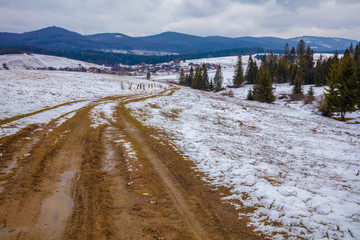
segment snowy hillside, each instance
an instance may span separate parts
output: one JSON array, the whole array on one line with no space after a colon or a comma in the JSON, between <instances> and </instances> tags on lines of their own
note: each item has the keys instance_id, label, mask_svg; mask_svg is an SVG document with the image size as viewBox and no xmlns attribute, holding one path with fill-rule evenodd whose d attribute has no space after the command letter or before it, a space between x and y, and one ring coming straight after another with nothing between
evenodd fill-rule
<instances>
[{"instance_id":1,"label":"snowy hillside","mask_svg":"<svg viewBox=\"0 0 360 240\"><path fill-rule=\"evenodd\" d=\"M77 72L22 70L9 71L3 70L0 73L0 119L5 119L42 110L42 109L51 108L49 110L6 124L0 125L0 137L9 135L30 124L46 123L63 115L79 109L89 104L94 100L115 95L125 95L158 91L169 87L168 85L155 83L148 81L103 74L96 74ZM143 84L145 89L136 88L138 84Z\"/></svg>"},{"instance_id":2,"label":"snowy hillside","mask_svg":"<svg viewBox=\"0 0 360 240\"><path fill-rule=\"evenodd\" d=\"M43 68L52 67L57 69L62 68L74 68L83 67L87 69L91 67L95 67L99 68L101 66L94 64L85 62L66 58L47 55L33 54L9 54L7 55L0 55L0 69L3 69L3 64L6 64L10 70L17 69L30 69Z\"/></svg>"},{"instance_id":3,"label":"snowy hillside","mask_svg":"<svg viewBox=\"0 0 360 240\"><path fill-rule=\"evenodd\" d=\"M172 96L150 99L143 102L132 103L127 106L133 110L133 114L146 124L160 129L170 135L171 141L197 165L198 170L207 174L207 180L216 187L217 185L230 187L232 194L223 200L231 202L241 210L254 208L247 215L257 230L273 235L275 239L360 239L360 181L359 177L360 169L360 124L348 124L314 114L311 108L300 103L288 104L278 101L274 104L265 104L243 100L242 96L246 95L246 88L235 90L235 98L225 97L218 94L183 88ZM289 91L289 85L285 85L279 92Z\"/></svg>"}]
</instances>

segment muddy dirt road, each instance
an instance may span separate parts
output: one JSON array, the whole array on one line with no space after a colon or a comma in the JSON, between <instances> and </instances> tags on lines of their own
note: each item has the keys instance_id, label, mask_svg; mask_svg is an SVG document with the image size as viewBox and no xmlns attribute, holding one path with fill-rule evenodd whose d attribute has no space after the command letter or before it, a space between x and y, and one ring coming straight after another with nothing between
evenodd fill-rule
<instances>
[{"instance_id":1,"label":"muddy dirt road","mask_svg":"<svg viewBox=\"0 0 360 240\"><path fill-rule=\"evenodd\" d=\"M132 118L125 104L132 101L141 101L148 98L172 93L176 89L170 89L156 94L110 97L98 100L83 108L76 111L74 115L63 121L60 118L42 126L32 125L11 136L0 139L0 151L1 155L0 170L0 239L262 239L260 235L256 234L247 226L247 219L239 219L238 214L231 205L223 202L220 198L228 193L229 189L216 189L202 181L202 175L194 171L192 162L188 160L154 129L143 126L137 120ZM110 105L112 112L111 117L106 110ZM98 125L93 123L95 114L97 118Z\"/></svg>"}]
</instances>

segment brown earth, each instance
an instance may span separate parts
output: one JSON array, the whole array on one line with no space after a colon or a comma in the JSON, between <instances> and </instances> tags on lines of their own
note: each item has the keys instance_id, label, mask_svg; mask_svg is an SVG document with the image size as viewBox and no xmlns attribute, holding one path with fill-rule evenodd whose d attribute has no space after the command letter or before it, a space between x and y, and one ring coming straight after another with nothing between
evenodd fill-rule
<instances>
[{"instance_id":1,"label":"brown earth","mask_svg":"<svg viewBox=\"0 0 360 240\"><path fill-rule=\"evenodd\" d=\"M154 129L144 126L130 115L129 110L125 108L125 103L172 93L173 89L156 94L143 96L111 97L99 100L85 108L78 110L74 116L59 126L53 121L44 126L29 126L15 135L0 139L0 152L2 156L0 164L0 222L0 239L261 239L265 238L247 226L249 220L245 218L240 219L236 209L220 199L230 193L228 189L218 187L217 189L202 180L204 176L194 170L194 165L161 134ZM91 118L89 113L94 106L113 101L118 103L113 120L107 119L108 123L96 128L91 127Z\"/></svg>"}]
</instances>

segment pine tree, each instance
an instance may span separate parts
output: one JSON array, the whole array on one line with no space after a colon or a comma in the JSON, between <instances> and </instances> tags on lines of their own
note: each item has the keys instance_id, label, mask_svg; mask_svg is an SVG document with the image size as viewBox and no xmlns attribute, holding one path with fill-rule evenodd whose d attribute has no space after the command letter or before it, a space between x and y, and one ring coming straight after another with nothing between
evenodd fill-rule
<instances>
[{"instance_id":1,"label":"pine tree","mask_svg":"<svg viewBox=\"0 0 360 240\"><path fill-rule=\"evenodd\" d=\"M209 84L209 90L212 91L214 90L214 87L213 80L211 77Z\"/></svg>"},{"instance_id":2,"label":"pine tree","mask_svg":"<svg viewBox=\"0 0 360 240\"><path fill-rule=\"evenodd\" d=\"M274 55L272 50L270 50L270 54L268 58L268 66L270 73L272 81L276 80L275 79L275 73L277 64L277 60L275 55Z\"/></svg>"},{"instance_id":3,"label":"pine tree","mask_svg":"<svg viewBox=\"0 0 360 240\"><path fill-rule=\"evenodd\" d=\"M258 69L256 61L253 60L251 54L249 57L249 60L246 72L245 78L248 84L254 84L256 79L256 76L258 72Z\"/></svg>"},{"instance_id":4,"label":"pine tree","mask_svg":"<svg viewBox=\"0 0 360 240\"><path fill-rule=\"evenodd\" d=\"M294 47L292 47L290 53L290 63L295 63L296 59L296 51Z\"/></svg>"},{"instance_id":5,"label":"pine tree","mask_svg":"<svg viewBox=\"0 0 360 240\"><path fill-rule=\"evenodd\" d=\"M297 72L299 67L298 66L295 62L294 64L291 64L290 69L290 83L293 84L294 84L296 75Z\"/></svg>"},{"instance_id":6,"label":"pine tree","mask_svg":"<svg viewBox=\"0 0 360 240\"><path fill-rule=\"evenodd\" d=\"M280 58L277 64L276 70L275 72L275 76L276 82L280 83L284 83L288 81L289 75L289 68L287 63L285 57L281 57L283 58Z\"/></svg>"},{"instance_id":7,"label":"pine tree","mask_svg":"<svg viewBox=\"0 0 360 240\"><path fill-rule=\"evenodd\" d=\"M200 89L204 90L208 90L210 86L208 72L207 73L207 68L205 63L203 63L202 68L202 88Z\"/></svg>"},{"instance_id":8,"label":"pine tree","mask_svg":"<svg viewBox=\"0 0 360 240\"><path fill-rule=\"evenodd\" d=\"M303 57L304 59L304 57L306 53L306 48L305 43L303 39L301 39L298 43L296 51L297 55L297 59L299 63Z\"/></svg>"},{"instance_id":9,"label":"pine tree","mask_svg":"<svg viewBox=\"0 0 360 240\"><path fill-rule=\"evenodd\" d=\"M290 55L290 50L289 45L290 44L286 43L284 49L284 58L287 63L291 63L290 58L291 60Z\"/></svg>"},{"instance_id":10,"label":"pine tree","mask_svg":"<svg viewBox=\"0 0 360 240\"><path fill-rule=\"evenodd\" d=\"M314 64L314 59L313 55L314 53L312 49L308 46L304 57L305 59L303 63L302 63L304 74L304 84L314 84L314 68L313 70Z\"/></svg>"},{"instance_id":11,"label":"pine tree","mask_svg":"<svg viewBox=\"0 0 360 240\"><path fill-rule=\"evenodd\" d=\"M185 85L186 83L186 79L185 72L183 68L181 68L179 78L179 85Z\"/></svg>"},{"instance_id":12,"label":"pine tree","mask_svg":"<svg viewBox=\"0 0 360 240\"><path fill-rule=\"evenodd\" d=\"M356 85L359 86L360 86L360 43L358 43L355 47L354 55L354 59L356 67L357 77L357 81ZM360 111L360 88L357 88L356 93L357 97L358 95L357 103L357 107Z\"/></svg>"},{"instance_id":13,"label":"pine tree","mask_svg":"<svg viewBox=\"0 0 360 240\"><path fill-rule=\"evenodd\" d=\"M264 56L263 59L262 64L257 75L256 83L254 86L253 94L254 98L254 100L262 102L271 103L275 100L275 97L273 93L274 89L272 86L270 71L268 67L268 64L266 60L266 56Z\"/></svg>"},{"instance_id":14,"label":"pine tree","mask_svg":"<svg viewBox=\"0 0 360 240\"><path fill-rule=\"evenodd\" d=\"M194 70L192 66L191 65L188 76L186 79L186 86L192 87L190 86L192 86L192 82L194 77Z\"/></svg>"},{"instance_id":15,"label":"pine tree","mask_svg":"<svg viewBox=\"0 0 360 240\"><path fill-rule=\"evenodd\" d=\"M355 46L354 55L354 59L358 69L360 66L360 43L359 43Z\"/></svg>"},{"instance_id":16,"label":"pine tree","mask_svg":"<svg viewBox=\"0 0 360 240\"><path fill-rule=\"evenodd\" d=\"M254 96L253 89L250 87L248 91L247 98L247 100L249 100L253 101L254 100Z\"/></svg>"},{"instance_id":17,"label":"pine tree","mask_svg":"<svg viewBox=\"0 0 360 240\"><path fill-rule=\"evenodd\" d=\"M314 91L313 86L310 86L310 87L307 93L308 96L314 96Z\"/></svg>"},{"instance_id":18,"label":"pine tree","mask_svg":"<svg viewBox=\"0 0 360 240\"><path fill-rule=\"evenodd\" d=\"M235 87L239 87L243 84L244 80L244 73L242 63L242 58L241 54L239 55L238 56L237 63L235 67L235 73L233 79L233 84Z\"/></svg>"},{"instance_id":19,"label":"pine tree","mask_svg":"<svg viewBox=\"0 0 360 240\"><path fill-rule=\"evenodd\" d=\"M221 67L222 66L218 65L214 78L214 90L216 91L220 91L222 89L223 77L221 69Z\"/></svg>"},{"instance_id":20,"label":"pine tree","mask_svg":"<svg viewBox=\"0 0 360 240\"><path fill-rule=\"evenodd\" d=\"M201 73L201 69L198 65L195 70L195 74L194 78L192 82L191 88L198 89L202 88L201 87L202 76Z\"/></svg>"},{"instance_id":21,"label":"pine tree","mask_svg":"<svg viewBox=\"0 0 360 240\"><path fill-rule=\"evenodd\" d=\"M352 57L354 54L354 49L352 41L349 48L349 52Z\"/></svg>"},{"instance_id":22,"label":"pine tree","mask_svg":"<svg viewBox=\"0 0 360 240\"><path fill-rule=\"evenodd\" d=\"M336 111L340 112L341 120L345 120L345 116L346 112L350 112L355 110L355 107L359 97L358 97L357 93L359 92L360 86L359 82L357 78L355 62L349 51L345 51L344 57L339 64L335 64L332 66L328 80L328 90L326 88L325 99L332 111Z\"/></svg>"},{"instance_id":23,"label":"pine tree","mask_svg":"<svg viewBox=\"0 0 360 240\"><path fill-rule=\"evenodd\" d=\"M294 83L294 86L292 90L293 94L303 94L302 87L303 82L301 70L298 67L298 71L297 71Z\"/></svg>"}]
</instances>

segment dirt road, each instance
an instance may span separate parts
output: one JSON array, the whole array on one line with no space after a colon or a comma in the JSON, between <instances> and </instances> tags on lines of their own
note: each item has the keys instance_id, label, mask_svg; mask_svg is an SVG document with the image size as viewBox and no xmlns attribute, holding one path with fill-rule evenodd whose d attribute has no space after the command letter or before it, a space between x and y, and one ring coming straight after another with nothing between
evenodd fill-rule
<instances>
[{"instance_id":1,"label":"dirt road","mask_svg":"<svg viewBox=\"0 0 360 240\"><path fill-rule=\"evenodd\" d=\"M236 210L230 205L220 200L230 189L216 189L202 181L202 174L193 170L193 164L165 138L160 136L157 130L143 126L137 120L132 118L125 104L132 101L141 101L147 98L172 93L173 89L150 95L116 96L98 100L84 108L78 110L75 115L60 124L55 120L44 126L32 125L11 136L0 139L1 160L0 165L0 239L262 239L248 227L246 218L240 219ZM101 114L103 123L94 127L91 111L95 108L106 104L114 104L113 117L109 118L106 114Z\"/></svg>"}]
</instances>

